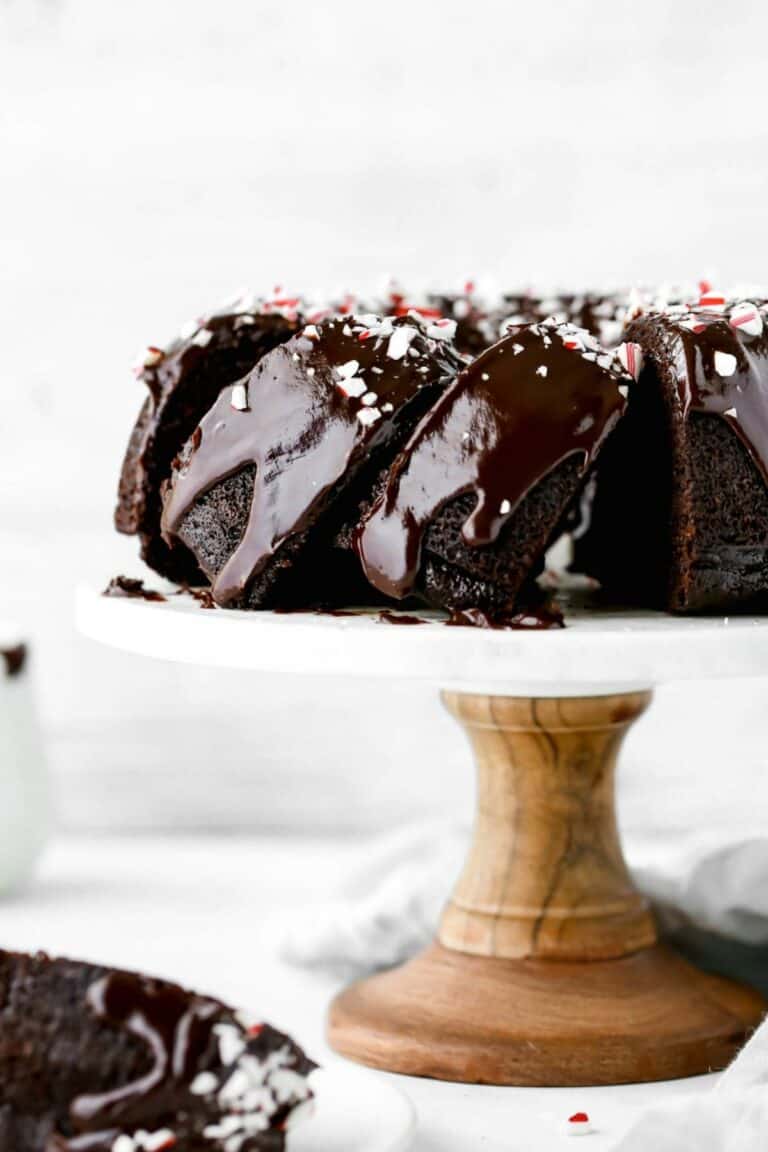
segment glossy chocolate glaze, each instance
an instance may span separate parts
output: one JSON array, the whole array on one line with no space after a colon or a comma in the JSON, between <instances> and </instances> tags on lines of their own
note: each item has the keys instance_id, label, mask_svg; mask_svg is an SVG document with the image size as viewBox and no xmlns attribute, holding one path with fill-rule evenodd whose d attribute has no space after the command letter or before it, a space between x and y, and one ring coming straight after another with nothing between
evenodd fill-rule
<instances>
[{"instance_id":1,"label":"glossy chocolate glaze","mask_svg":"<svg viewBox=\"0 0 768 1152\"><path fill-rule=\"evenodd\" d=\"M385 609L378 612L376 618L379 622L399 626L412 626L425 624L429 622L421 617L399 612L393 612Z\"/></svg>"},{"instance_id":2,"label":"glossy chocolate glaze","mask_svg":"<svg viewBox=\"0 0 768 1152\"><path fill-rule=\"evenodd\" d=\"M604 351L587 333L571 326L549 323L524 327L491 348L466 368L419 424L391 471L387 489L364 521L356 543L367 578L383 594L400 599L416 589L423 534L442 506L469 492L477 499L461 530L464 543L477 549L492 545L524 496L556 466L570 456L578 456L582 475L587 472L601 443L624 411L627 379L614 355Z\"/></svg>"},{"instance_id":3,"label":"glossy chocolate glaze","mask_svg":"<svg viewBox=\"0 0 768 1152\"><path fill-rule=\"evenodd\" d=\"M565 623L562 611L551 602L530 607L517 612L505 614L490 614L478 608L454 609L446 622L446 626L460 626L494 630L538 631L565 628Z\"/></svg>"},{"instance_id":4,"label":"glossy chocolate glaze","mask_svg":"<svg viewBox=\"0 0 768 1152\"><path fill-rule=\"evenodd\" d=\"M23 673L28 657L28 650L26 645L22 643L5 649L0 649L0 659L3 663L5 668L5 673L8 678L13 678L19 676Z\"/></svg>"},{"instance_id":5,"label":"glossy chocolate glaze","mask_svg":"<svg viewBox=\"0 0 768 1152\"><path fill-rule=\"evenodd\" d=\"M768 315L763 302L730 301L726 306L715 308L678 308L641 316L627 329L627 339L639 341L651 359L660 355L674 374L683 420L691 412L702 412L722 417L739 436L768 485ZM665 338L660 348L652 337L661 330Z\"/></svg>"},{"instance_id":6,"label":"glossy chocolate glaze","mask_svg":"<svg viewBox=\"0 0 768 1152\"><path fill-rule=\"evenodd\" d=\"M309 306L297 297L282 296L278 291L272 298L246 296L189 324L178 338L165 347L150 346L136 369L149 394L132 433L121 472L115 522L120 533L140 535L144 560L171 579L194 579L195 566L185 548L169 553L160 536L160 486L169 474L171 461L222 388L244 375L262 355L291 336L299 327L301 313Z\"/></svg>"},{"instance_id":7,"label":"glossy chocolate glaze","mask_svg":"<svg viewBox=\"0 0 768 1152\"><path fill-rule=\"evenodd\" d=\"M193 503L223 479L255 465L254 488L249 520L238 546L212 582L216 603L227 604L242 594L255 574L261 571L288 538L310 526L328 504L340 482L348 482L358 468L396 434L414 397L436 397L461 366L450 340L454 326L449 322L430 323L418 317L386 318L358 316L306 326L297 336L262 359L247 379L224 391L201 423L175 467L165 502L162 530L172 540Z\"/></svg>"}]
</instances>

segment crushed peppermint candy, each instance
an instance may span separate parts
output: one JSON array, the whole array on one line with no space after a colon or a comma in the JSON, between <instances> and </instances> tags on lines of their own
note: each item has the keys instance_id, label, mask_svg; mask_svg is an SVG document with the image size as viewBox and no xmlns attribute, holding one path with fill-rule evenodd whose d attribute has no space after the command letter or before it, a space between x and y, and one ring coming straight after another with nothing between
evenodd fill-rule
<instances>
[{"instance_id":1,"label":"crushed peppermint candy","mask_svg":"<svg viewBox=\"0 0 768 1152\"><path fill-rule=\"evenodd\" d=\"M518 343L514 343L512 346L512 351L514 355L518 355L524 351L524 346Z\"/></svg>"},{"instance_id":2,"label":"crushed peppermint candy","mask_svg":"<svg viewBox=\"0 0 768 1152\"><path fill-rule=\"evenodd\" d=\"M313 323L306 324L301 334L306 338L314 340L319 338L319 332L317 326Z\"/></svg>"},{"instance_id":3,"label":"crushed peppermint candy","mask_svg":"<svg viewBox=\"0 0 768 1152\"><path fill-rule=\"evenodd\" d=\"M511 502L507 499L503 499L500 504L499 511L501 515L505 515L509 513L512 507Z\"/></svg>"},{"instance_id":4,"label":"crushed peppermint candy","mask_svg":"<svg viewBox=\"0 0 768 1152\"><path fill-rule=\"evenodd\" d=\"M164 1152L164 1150L173 1148L178 1143L174 1132L166 1128L151 1133L144 1130L138 1130L131 1135L125 1134L119 1135L112 1144L111 1152Z\"/></svg>"},{"instance_id":5,"label":"crushed peppermint candy","mask_svg":"<svg viewBox=\"0 0 768 1152\"><path fill-rule=\"evenodd\" d=\"M341 379L350 379L356 375L359 370L360 366L357 360L352 359L339 366L335 366L334 370Z\"/></svg>"},{"instance_id":6,"label":"crushed peppermint candy","mask_svg":"<svg viewBox=\"0 0 768 1152\"><path fill-rule=\"evenodd\" d=\"M714 364L716 372L722 377L729 377L735 373L737 366L737 358L733 355L719 350L714 352Z\"/></svg>"},{"instance_id":7,"label":"crushed peppermint candy","mask_svg":"<svg viewBox=\"0 0 768 1152\"><path fill-rule=\"evenodd\" d=\"M729 315L729 322L732 327L750 336L760 336L763 330L763 318L754 304L744 302L734 306Z\"/></svg>"},{"instance_id":8,"label":"crushed peppermint candy","mask_svg":"<svg viewBox=\"0 0 768 1152\"><path fill-rule=\"evenodd\" d=\"M248 411L248 401L247 388L244 383L240 382L233 385L230 402L232 408L239 411Z\"/></svg>"},{"instance_id":9,"label":"crushed peppermint candy","mask_svg":"<svg viewBox=\"0 0 768 1152\"><path fill-rule=\"evenodd\" d=\"M364 381L358 377L352 377L339 381L335 387L349 398L358 398L363 396L367 391L367 387Z\"/></svg>"},{"instance_id":10,"label":"crushed peppermint candy","mask_svg":"<svg viewBox=\"0 0 768 1152\"><path fill-rule=\"evenodd\" d=\"M425 332L428 337L439 340L452 340L456 335L457 324L455 320L442 318L435 321L427 326Z\"/></svg>"},{"instance_id":11,"label":"crushed peppermint candy","mask_svg":"<svg viewBox=\"0 0 768 1152\"><path fill-rule=\"evenodd\" d=\"M536 370L536 375L543 377L541 378L546 378L548 371L547 367L544 365L539 365Z\"/></svg>"},{"instance_id":12,"label":"crushed peppermint candy","mask_svg":"<svg viewBox=\"0 0 768 1152\"><path fill-rule=\"evenodd\" d=\"M376 402L378 398L377 393L368 390L361 398L361 404L368 407L373 406Z\"/></svg>"},{"instance_id":13,"label":"crushed peppermint candy","mask_svg":"<svg viewBox=\"0 0 768 1152\"><path fill-rule=\"evenodd\" d=\"M390 337L387 349L387 357L394 360L401 360L406 354L411 342L417 334L417 328L403 325L395 328Z\"/></svg>"},{"instance_id":14,"label":"crushed peppermint candy","mask_svg":"<svg viewBox=\"0 0 768 1152\"><path fill-rule=\"evenodd\" d=\"M639 344L632 342L626 342L619 345L617 352L618 358L626 372L636 380L638 379L643 365L643 355L642 350Z\"/></svg>"},{"instance_id":15,"label":"crushed peppermint candy","mask_svg":"<svg viewBox=\"0 0 768 1152\"><path fill-rule=\"evenodd\" d=\"M191 342L192 344L200 347L204 347L208 346L213 338L213 332L209 329L205 327L201 327L192 338Z\"/></svg>"},{"instance_id":16,"label":"crushed peppermint candy","mask_svg":"<svg viewBox=\"0 0 768 1152\"><path fill-rule=\"evenodd\" d=\"M155 346L148 346L146 350L137 359L134 364L134 370L138 373L145 369L148 369L156 366L164 360L166 353L162 348Z\"/></svg>"},{"instance_id":17,"label":"crushed peppermint candy","mask_svg":"<svg viewBox=\"0 0 768 1152\"><path fill-rule=\"evenodd\" d=\"M361 425L365 427L370 426L381 418L381 411L375 407L361 407L357 413L357 418Z\"/></svg>"},{"instance_id":18,"label":"crushed peppermint candy","mask_svg":"<svg viewBox=\"0 0 768 1152\"><path fill-rule=\"evenodd\" d=\"M595 1130L588 1114L582 1111L579 1111L569 1116L565 1128L567 1134L573 1136L580 1136L592 1134Z\"/></svg>"},{"instance_id":19,"label":"crushed peppermint candy","mask_svg":"<svg viewBox=\"0 0 768 1152\"><path fill-rule=\"evenodd\" d=\"M710 291L701 293L698 303L698 307L705 309L709 309L718 310L723 308L726 303L726 299L724 295Z\"/></svg>"}]
</instances>

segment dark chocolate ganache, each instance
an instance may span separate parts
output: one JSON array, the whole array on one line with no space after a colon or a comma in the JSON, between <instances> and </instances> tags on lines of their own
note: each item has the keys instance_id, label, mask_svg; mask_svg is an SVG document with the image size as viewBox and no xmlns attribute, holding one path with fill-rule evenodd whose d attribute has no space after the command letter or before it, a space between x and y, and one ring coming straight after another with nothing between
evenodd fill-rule
<instances>
[{"instance_id":1,"label":"dark chocolate ganache","mask_svg":"<svg viewBox=\"0 0 768 1152\"><path fill-rule=\"evenodd\" d=\"M296 336L261 359L249 376L224 391L200 424L174 468L164 505L163 530L167 539L173 539L190 507L217 483L247 467L255 467L253 496L248 523L235 550L213 580L213 593L217 603L226 604L236 599L292 534L305 530L325 509L342 481L347 484L364 462L396 436L418 396L425 405L440 394L462 366L451 342L454 328L452 321L427 319L415 314L399 318L364 315L307 324Z\"/></svg>"},{"instance_id":2,"label":"dark chocolate ganache","mask_svg":"<svg viewBox=\"0 0 768 1152\"><path fill-rule=\"evenodd\" d=\"M177 986L118 971L98 980L88 992L89 1009L107 1024L130 1033L146 1045L151 1061L145 1075L112 1091L76 1097L69 1109L74 1136L53 1135L45 1152L161 1152L175 1147L184 1152L226 1150L237 1145L238 1152L254 1152L260 1148L279 1149L284 1145L282 1134L294 1109L312 1096L305 1077L315 1067L288 1038L265 1024L245 1029L230 1010L217 1001L190 994Z\"/></svg>"},{"instance_id":3,"label":"dark chocolate ganache","mask_svg":"<svg viewBox=\"0 0 768 1152\"><path fill-rule=\"evenodd\" d=\"M109 598L119 598L138 599L150 602L163 602L167 599L163 593L145 586L143 580L122 575L118 575L110 580L102 595Z\"/></svg>"},{"instance_id":4,"label":"dark chocolate ganache","mask_svg":"<svg viewBox=\"0 0 768 1152\"><path fill-rule=\"evenodd\" d=\"M635 356L664 359L675 375L682 418L693 410L723 417L739 436L768 484L768 319L764 301L730 300L710 293L704 295L696 306L669 307L663 312L641 315L627 330L627 340L637 342ZM664 337L660 344L657 337L661 329Z\"/></svg>"},{"instance_id":5,"label":"dark chocolate ganache","mask_svg":"<svg viewBox=\"0 0 768 1152\"><path fill-rule=\"evenodd\" d=\"M578 457L582 474L587 472L602 441L624 412L629 378L615 354L605 351L588 332L566 324L547 321L522 327L475 359L458 377L418 425L392 469L387 487L364 521L355 543L368 580L385 595L400 599L415 590L420 566L422 540L426 529L443 505L468 492L475 497L474 507L462 527L462 538L469 547L482 548L493 544L525 495L562 461L571 456Z\"/></svg>"}]
</instances>

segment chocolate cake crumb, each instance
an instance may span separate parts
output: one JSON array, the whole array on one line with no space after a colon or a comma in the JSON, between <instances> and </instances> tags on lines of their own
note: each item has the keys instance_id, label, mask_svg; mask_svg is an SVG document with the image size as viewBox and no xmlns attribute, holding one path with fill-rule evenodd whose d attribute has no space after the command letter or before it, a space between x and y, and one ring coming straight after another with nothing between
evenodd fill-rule
<instances>
[{"instance_id":1,"label":"chocolate cake crumb","mask_svg":"<svg viewBox=\"0 0 768 1152\"><path fill-rule=\"evenodd\" d=\"M0 657L4 660L6 675L9 678L13 678L21 675L25 667L28 656L28 650L25 644L21 643L12 647L5 649L0 649Z\"/></svg>"}]
</instances>

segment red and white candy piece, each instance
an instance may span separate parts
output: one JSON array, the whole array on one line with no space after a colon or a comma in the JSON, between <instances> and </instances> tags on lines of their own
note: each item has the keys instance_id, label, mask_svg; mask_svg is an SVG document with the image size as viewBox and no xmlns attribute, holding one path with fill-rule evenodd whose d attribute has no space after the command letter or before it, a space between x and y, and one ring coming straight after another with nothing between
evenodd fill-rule
<instances>
[{"instance_id":1,"label":"red and white candy piece","mask_svg":"<svg viewBox=\"0 0 768 1152\"><path fill-rule=\"evenodd\" d=\"M729 322L732 327L750 336L760 336L763 330L763 319L756 306L748 302L744 302L735 306L731 311L729 317Z\"/></svg>"},{"instance_id":2,"label":"red and white candy piece","mask_svg":"<svg viewBox=\"0 0 768 1152\"><path fill-rule=\"evenodd\" d=\"M726 302L726 297L722 294L710 290L702 292L698 302L698 306L703 309L711 309L718 310L723 308Z\"/></svg>"},{"instance_id":3,"label":"red and white candy piece","mask_svg":"<svg viewBox=\"0 0 768 1152\"><path fill-rule=\"evenodd\" d=\"M568 1119L566 1123L566 1131L568 1135L575 1136L581 1136L591 1134L595 1131L588 1114L583 1111L579 1111L572 1114Z\"/></svg>"},{"instance_id":4,"label":"red and white candy piece","mask_svg":"<svg viewBox=\"0 0 768 1152\"><path fill-rule=\"evenodd\" d=\"M641 346L633 342L625 342L620 344L617 350L617 354L620 361L625 370L636 380L638 379L643 365L643 356Z\"/></svg>"}]
</instances>

